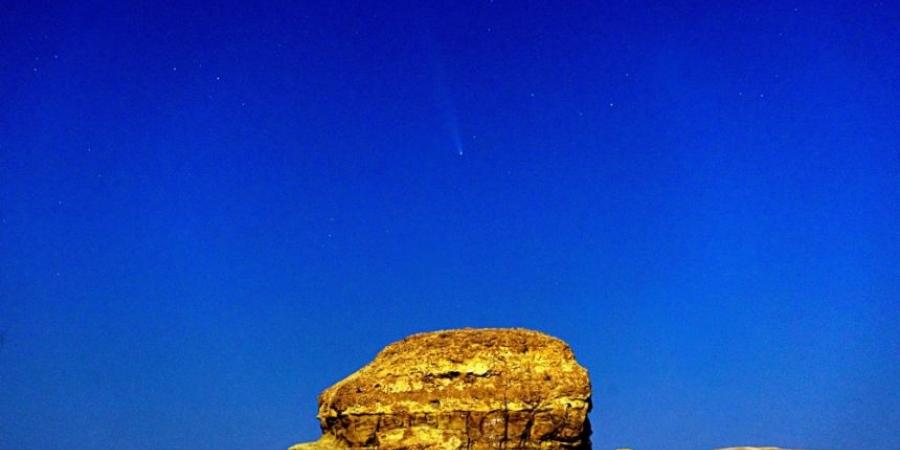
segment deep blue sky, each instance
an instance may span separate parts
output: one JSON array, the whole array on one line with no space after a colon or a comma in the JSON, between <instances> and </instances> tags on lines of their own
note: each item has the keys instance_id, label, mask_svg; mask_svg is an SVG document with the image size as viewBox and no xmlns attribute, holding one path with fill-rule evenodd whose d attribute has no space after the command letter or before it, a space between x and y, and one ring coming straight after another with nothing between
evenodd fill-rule
<instances>
[{"instance_id":1,"label":"deep blue sky","mask_svg":"<svg viewBox=\"0 0 900 450\"><path fill-rule=\"evenodd\" d=\"M689 450L750 443L838 450L900 448L900 270L900 7L894 2L761 2L623 3L498 1L393 3L326 1L321 2L181 4L165 2L3 2L0 11L0 277L0 449L272 450L317 437L316 394L371 359L383 345L416 331L465 326L526 326L570 341L595 383L595 449Z\"/></svg>"}]
</instances>

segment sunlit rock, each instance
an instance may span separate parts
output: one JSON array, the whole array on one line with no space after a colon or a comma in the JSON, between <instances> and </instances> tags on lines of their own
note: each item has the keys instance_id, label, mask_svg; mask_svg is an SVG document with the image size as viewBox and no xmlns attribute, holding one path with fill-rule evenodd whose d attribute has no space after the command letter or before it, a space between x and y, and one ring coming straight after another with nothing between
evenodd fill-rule
<instances>
[{"instance_id":1,"label":"sunlit rock","mask_svg":"<svg viewBox=\"0 0 900 450\"><path fill-rule=\"evenodd\" d=\"M569 346L560 340L538 332L521 329L461 329L418 334L389 345L369 364L323 392L319 398L318 416L323 435L318 442L295 445L291 450L314 450L363 448L394 449L571 449L588 447L590 431L587 415L591 407L591 390L587 371L577 363Z\"/></svg>"}]
</instances>

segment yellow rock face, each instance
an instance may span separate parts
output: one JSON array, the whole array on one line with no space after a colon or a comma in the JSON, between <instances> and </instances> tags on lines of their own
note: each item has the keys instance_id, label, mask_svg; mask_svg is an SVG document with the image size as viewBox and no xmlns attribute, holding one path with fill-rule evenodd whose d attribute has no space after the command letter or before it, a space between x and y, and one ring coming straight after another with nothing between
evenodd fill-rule
<instances>
[{"instance_id":1,"label":"yellow rock face","mask_svg":"<svg viewBox=\"0 0 900 450\"><path fill-rule=\"evenodd\" d=\"M587 415L591 407L590 384L587 371L577 363L571 350L563 341L538 332L521 329L460 329L418 334L389 345L368 365L326 390L320 395L318 417L324 436L319 442L292 447L293 450L325 450L331 448L429 449L555 449L587 446L590 432Z\"/></svg>"}]
</instances>

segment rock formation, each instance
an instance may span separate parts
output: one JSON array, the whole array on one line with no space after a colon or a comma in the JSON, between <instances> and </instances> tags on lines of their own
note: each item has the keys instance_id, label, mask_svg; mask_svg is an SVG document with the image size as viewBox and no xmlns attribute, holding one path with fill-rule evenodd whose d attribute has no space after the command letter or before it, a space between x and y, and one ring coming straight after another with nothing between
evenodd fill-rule
<instances>
[{"instance_id":1,"label":"rock formation","mask_svg":"<svg viewBox=\"0 0 900 450\"><path fill-rule=\"evenodd\" d=\"M295 445L291 450L346 449L440 449L444 450L517 449L575 449L589 446L590 427L587 418L591 405L590 383L587 371L577 363L569 346L560 340L538 332L521 329L461 329L418 334L408 337L383 349L370 364L324 391L319 398L318 417L323 434L319 442Z\"/></svg>"}]
</instances>

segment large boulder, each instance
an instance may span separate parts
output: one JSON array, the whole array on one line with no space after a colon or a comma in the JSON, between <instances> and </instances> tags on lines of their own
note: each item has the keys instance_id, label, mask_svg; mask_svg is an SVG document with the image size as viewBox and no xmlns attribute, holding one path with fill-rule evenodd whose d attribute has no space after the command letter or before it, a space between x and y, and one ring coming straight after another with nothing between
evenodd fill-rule
<instances>
[{"instance_id":1,"label":"large boulder","mask_svg":"<svg viewBox=\"0 0 900 450\"><path fill-rule=\"evenodd\" d=\"M577 363L569 346L561 340L538 332L522 329L460 329L417 334L387 346L369 364L323 392L319 398L318 418L324 436L318 443L296 445L292 450L311 450L331 448L424 449L468 450L491 449L569 449L589 446L590 429L587 416L591 406L591 390L587 371Z\"/></svg>"}]
</instances>

